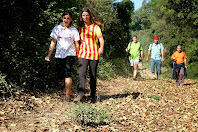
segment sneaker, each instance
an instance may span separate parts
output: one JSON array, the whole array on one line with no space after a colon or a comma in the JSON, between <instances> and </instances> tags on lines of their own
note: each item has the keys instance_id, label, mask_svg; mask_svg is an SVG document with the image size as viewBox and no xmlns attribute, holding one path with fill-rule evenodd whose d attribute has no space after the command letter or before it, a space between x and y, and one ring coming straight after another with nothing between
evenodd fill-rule
<instances>
[{"instance_id":1,"label":"sneaker","mask_svg":"<svg viewBox=\"0 0 198 132\"><path fill-rule=\"evenodd\" d=\"M96 103L97 102L97 98L95 97L94 96L91 100L91 103Z\"/></svg>"},{"instance_id":2,"label":"sneaker","mask_svg":"<svg viewBox=\"0 0 198 132\"><path fill-rule=\"evenodd\" d=\"M77 104L77 103L82 102L83 102L82 96L79 95L72 101Z\"/></svg>"},{"instance_id":3,"label":"sneaker","mask_svg":"<svg viewBox=\"0 0 198 132\"><path fill-rule=\"evenodd\" d=\"M70 100L70 96L66 95L64 100L62 101L65 102L69 102Z\"/></svg>"},{"instance_id":4,"label":"sneaker","mask_svg":"<svg viewBox=\"0 0 198 132\"><path fill-rule=\"evenodd\" d=\"M184 86L184 83L180 83L180 86Z\"/></svg>"},{"instance_id":5,"label":"sneaker","mask_svg":"<svg viewBox=\"0 0 198 132\"><path fill-rule=\"evenodd\" d=\"M136 81L136 77L133 77L133 80Z\"/></svg>"},{"instance_id":6,"label":"sneaker","mask_svg":"<svg viewBox=\"0 0 198 132\"><path fill-rule=\"evenodd\" d=\"M155 80L157 78L153 76L153 78L151 79Z\"/></svg>"},{"instance_id":7,"label":"sneaker","mask_svg":"<svg viewBox=\"0 0 198 132\"><path fill-rule=\"evenodd\" d=\"M160 80L160 77L157 76L157 80Z\"/></svg>"}]
</instances>

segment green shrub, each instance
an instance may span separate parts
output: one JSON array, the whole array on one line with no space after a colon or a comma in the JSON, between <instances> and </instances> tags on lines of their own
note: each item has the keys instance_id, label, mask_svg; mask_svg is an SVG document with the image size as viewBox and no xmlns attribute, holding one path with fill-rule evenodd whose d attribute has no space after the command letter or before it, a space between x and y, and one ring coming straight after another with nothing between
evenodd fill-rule
<instances>
[{"instance_id":1,"label":"green shrub","mask_svg":"<svg viewBox=\"0 0 198 132\"><path fill-rule=\"evenodd\" d=\"M112 121L112 118L107 114L105 110L101 108L101 109L94 108L91 104L87 103L80 103L80 104L75 106L72 111L73 111L72 117L74 117L77 121L80 124L84 126L85 125L97 125L110 122ZM107 122L103 121L106 120Z\"/></svg>"},{"instance_id":2,"label":"green shrub","mask_svg":"<svg viewBox=\"0 0 198 132\"><path fill-rule=\"evenodd\" d=\"M113 76L114 76L114 72L115 66L111 63L113 62L105 61L107 60L103 57L100 57L100 59L98 67L98 74L101 80L102 79L107 79Z\"/></svg>"},{"instance_id":3,"label":"green shrub","mask_svg":"<svg viewBox=\"0 0 198 132\"><path fill-rule=\"evenodd\" d=\"M4 100L5 98L5 94L9 93L10 89L10 87L6 81L5 78L7 76L3 75L0 71L0 96L1 94L0 98L1 96Z\"/></svg>"}]
</instances>

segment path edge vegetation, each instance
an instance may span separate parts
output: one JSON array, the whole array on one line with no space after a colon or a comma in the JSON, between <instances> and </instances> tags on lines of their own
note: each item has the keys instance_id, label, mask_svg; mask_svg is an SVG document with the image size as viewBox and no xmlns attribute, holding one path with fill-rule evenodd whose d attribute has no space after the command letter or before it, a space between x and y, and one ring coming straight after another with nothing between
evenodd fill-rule
<instances>
[{"instance_id":1,"label":"path edge vegetation","mask_svg":"<svg viewBox=\"0 0 198 132\"><path fill-rule=\"evenodd\" d=\"M1 45L1 52L0 56L1 60L0 66L1 90L0 94L2 99L11 97L13 91L19 90L23 88L27 91L35 91L46 92L51 89L55 91L61 89L56 75L55 60L53 57L51 63L45 62L43 58L47 55L50 39L49 34L54 26L61 22L61 13L67 9L73 10L74 18L73 24L76 28L80 10L85 6L92 8L94 13L105 25L105 30L103 31L105 42L105 52L100 61L98 71L98 77L101 79L107 79L118 76L130 76L130 70L127 58L127 55L124 50L131 39L132 35L136 34L143 45L145 57L147 53L148 45L153 42L153 36L158 35L165 48L165 63L162 65L170 72L172 67L172 63L170 60L170 55L175 51L178 44L181 44L188 57L188 78L197 79L198 75L197 67L198 63L198 32L195 30L198 29L198 0L192 0L179 1L169 0L150 0L149 2L145 0L142 7L134 12L134 4L129 0L124 0L119 3L115 3L111 0L108 1L104 0L99 1L85 0L71 1L73 0L63 1L59 0L55 1L50 0L36 1L31 0L27 1L1 1L1 10L3 18L0 23L3 31L0 35L2 40ZM77 66L75 66L73 75L74 83L77 79ZM170 73L165 73L164 77L170 77ZM143 61L146 67L150 64L144 61Z\"/></svg>"}]
</instances>

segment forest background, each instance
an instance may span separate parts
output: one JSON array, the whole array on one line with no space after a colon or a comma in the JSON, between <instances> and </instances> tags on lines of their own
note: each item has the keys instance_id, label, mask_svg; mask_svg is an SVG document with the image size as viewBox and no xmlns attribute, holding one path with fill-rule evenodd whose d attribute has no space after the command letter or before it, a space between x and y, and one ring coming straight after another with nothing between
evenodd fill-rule
<instances>
[{"instance_id":1,"label":"forest background","mask_svg":"<svg viewBox=\"0 0 198 132\"><path fill-rule=\"evenodd\" d=\"M8 89L14 89L23 88L34 91L47 91L59 87L56 73L55 60L53 56L51 62L46 62L44 58L48 53L48 49L51 41L50 34L54 26L55 26L61 23L61 15L65 9L69 9L74 13L73 26L78 27L78 22L79 14L82 8L86 6L90 7L97 18L104 23L105 28L103 32L105 43L105 52L103 56L101 56L98 70L98 74L101 79L107 79L116 76L124 76L128 75L130 71L127 56L125 49L130 41L132 35L137 35L140 42L142 43L144 51L144 57L146 57L149 44L153 42L153 37L156 35L160 37L160 42L165 46L165 61L162 66L166 68L162 75L167 78L171 78L172 63L170 57L175 50L176 52L176 46L180 44L187 55L188 67L188 78L194 79L198 79L198 72L197 68L198 62L198 0L144 0L140 9L134 11L134 4L129 0L123 0L122 2L116 3L112 0L41 0L28 0L24 1L18 0L3 0L0 2L1 8L1 20L0 18L1 30L0 36L1 38L0 66L1 92L0 90L1 95L9 94ZM76 64L73 76L74 81L76 81L78 73ZM148 67L149 63L144 59L143 63Z\"/></svg>"}]
</instances>

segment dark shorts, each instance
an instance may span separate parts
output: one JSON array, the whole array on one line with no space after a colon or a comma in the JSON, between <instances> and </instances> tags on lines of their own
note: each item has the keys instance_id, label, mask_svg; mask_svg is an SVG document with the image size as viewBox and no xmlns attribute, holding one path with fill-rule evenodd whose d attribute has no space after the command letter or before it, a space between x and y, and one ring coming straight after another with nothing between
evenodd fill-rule
<instances>
[{"instance_id":1,"label":"dark shorts","mask_svg":"<svg viewBox=\"0 0 198 132\"><path fill-rule=\"evenodd\" d=\"M68 56L65 58L56 58L56 65L58 77L61 81L62 80L66 78L70 78L71 76L72 71L75 60L75 56Z\"/></svg>"}]
</instances>

